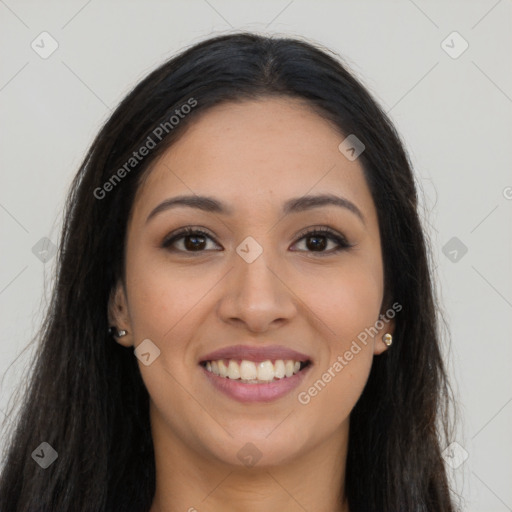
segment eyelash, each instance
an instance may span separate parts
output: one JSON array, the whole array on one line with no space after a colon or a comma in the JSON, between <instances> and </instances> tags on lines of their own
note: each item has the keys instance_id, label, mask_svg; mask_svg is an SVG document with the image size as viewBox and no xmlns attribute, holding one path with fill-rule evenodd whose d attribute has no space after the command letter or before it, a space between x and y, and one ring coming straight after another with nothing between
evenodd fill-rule
<instances>
[{"instance_id":1,"label":"eyelash","mask_svg":"<svg viewBox=\"0 0 512 512\"><path fill-rule=\"evenodd\" d=\"M299 233L298 237L294 245L298 242L305 238L316 236L324 236L328 239L337 243L339 248L327 251L298 251L301 252L308 252L322 256L336 254L344 250L346 250L354 246L353 244L349 244L344 237L340 235L335 231L330 228L324 227L317 228L309 228ZM190 254L205 252L205 250L195 251L189 251L170 248L177 241L190 236L203 236L211 239L218 245L217 243L210 234L202 229L188 227L180 230L166 237L162 243L162 247L173 252L180 252Z\"/></svg>"}]
</instances>

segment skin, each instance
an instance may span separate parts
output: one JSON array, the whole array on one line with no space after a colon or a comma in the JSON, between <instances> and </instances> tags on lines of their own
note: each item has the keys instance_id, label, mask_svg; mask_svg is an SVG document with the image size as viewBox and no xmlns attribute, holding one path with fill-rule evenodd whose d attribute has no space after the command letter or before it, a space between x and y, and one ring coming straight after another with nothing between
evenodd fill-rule
<instances>
[{"instance_id":1,"label":"skin","mask_svg":"<svg viewBox=\"0 0 512 512\"><path fill-rule=\"evenodd\" d=\"M358 353L306 406L298 402L297 394L310 388L366 328L372 327L389 306L383 304L384 276L377 213L359 161L350 161L337 149L344 136L300 100L282 98L267 98L217 106L203 114L156 162L138 192L128 224L125 283L119 283L109 305L110 322L129 333L117 341L125 347L137 346L148 337L162 352L148 367L137 361L150 397L150 411L157 477L156 492L150 512L199 511L235 511L254 512L314 510L318 512L347 511L344 483L350 414L367 381L373 358L387 349L381 335L395 330L391 319ZM283 345L310 355L314 363L300 388L273 402L246 404L233 400L212 387L197 364L202 356L216 349L238 344L259 345ZM365 217L364 223L347 208L328 206L282 216L282 203L291 198L328 192L350 199ZM146 222L149 213L164 200L182 194L208 195L224 202L235 212L232 216L184 207L165 210ZM212 234L205 248L186 253L185 238L174 242L175 252L161 246L165 236L187 226L202 228ZM324 239L329 245L323 249L311 248L311 238L298 238L302 229L327 225L345 237L354 247L328 254L338 243ZM236 247L249 235L263 247L263 253L250 264L237 254ZM246 466L236 455L246 443L254 444L262 457L253 467Z\"/></svg>"}]
</instances>

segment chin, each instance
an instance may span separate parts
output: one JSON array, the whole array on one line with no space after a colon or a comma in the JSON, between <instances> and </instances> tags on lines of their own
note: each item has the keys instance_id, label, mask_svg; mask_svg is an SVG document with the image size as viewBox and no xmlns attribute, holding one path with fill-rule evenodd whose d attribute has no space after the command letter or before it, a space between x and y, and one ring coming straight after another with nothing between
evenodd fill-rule
<instances>
[{"instance_id":1,"label":"chin","mask_svg":"<svg viewBox=\"0 0 512 512\"><path fill-rule=\"evenodd\" d=\"M306 439L297 439L297 432L284 429L279 432L279 423L274 420L268 422L270 428L256 428L253 424L252 428L248 426L239 434L231 437L224 431L223 441L212 447L212 453L222 463L234 466L251 468L256 467L260 468L280 466L289 463L299 456L306 443Z\"/></svg>"}]
</instances>

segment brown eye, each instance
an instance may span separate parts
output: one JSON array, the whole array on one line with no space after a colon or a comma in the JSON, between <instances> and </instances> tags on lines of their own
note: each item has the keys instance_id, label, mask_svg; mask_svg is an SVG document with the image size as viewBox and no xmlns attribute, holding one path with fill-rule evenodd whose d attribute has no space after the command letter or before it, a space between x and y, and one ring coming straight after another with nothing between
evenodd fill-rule
<instances>
[{"instance_id":1,"label":"brown eye","mask_svg":"<svg viewBox=\"0 0 512 512\"><path fill-rule=\"evenodd\" d=\"M344 237L329 228L319 228L301 233L298 243L304 240L305 242L306 252L311 252L331 254L350 248L352 245L348 243ZM330 242L334 244L334 248L326 250Z\"/></svg>"},{"instance_id":2,"label":"brown eye","mask_svg":"<svg viewBox=\"0 0 512 512\"><path fill-rule=\"evenodd\" d=\"M307 242L306 244L307 248L313 251L317 251L318 250L322 251L323 250L327 247L328 243L327 244L327 239L328 238L323 235L319 236L315 235L313 235L306 237Z\"/></svg>"},{"instance_id":3,"label":"brown eye","mask_svg":"<svg viewBox=\"0 0 512 512\"><path fill-rule=\"evenodd\" d=\"M186 250L191 250L191 251L204 249L206 245L205 238L203 235L188 235L183 237L184 243Z\"/></svg>"},{"instance_id":4,"label":"brown eye","mask_svg":"<svg viewBox=\"0 0 512 512\"><path fill-rule=\"evenodd\" d=\"M213 240L209 234L204 231L190 228L187 228L177 233L172 234L171 236L166 238L162 244L162 247L173 251L182 252L203 252L207 246L207 240Z\"/></svg>"},{"instance_id":5,"label":"brown eye","mask_svg":"<svg viewBox=\"0 0 512 512\"><path fill-rule=\"evenodd\" d=\"M162 242L162 247L174 252L191 253L205 252L209 250L219 250L217 244L209 234L201 229L186 228L170 235ZM349 248L353 246L347 242L345 238L330 228L318 228L301 233L299 240L295 244L305 241L305 249L299 249L299 251L330 255ZM213 247L208 247L208 241L213 242ZM328 247L330 243L333 247Z\"/></svg>"}]
</instances>

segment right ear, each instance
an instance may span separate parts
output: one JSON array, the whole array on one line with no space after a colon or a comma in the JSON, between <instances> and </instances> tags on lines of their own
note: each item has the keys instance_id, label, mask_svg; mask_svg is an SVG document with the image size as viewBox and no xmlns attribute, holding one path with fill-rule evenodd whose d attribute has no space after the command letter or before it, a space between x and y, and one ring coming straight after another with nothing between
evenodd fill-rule
<instances>
[{"instance_id":1,"label":"right ear","mask_svg":"<svg viewBox=\"0 0 512 512\"><path fill-rule=\"evenodd\" d=\"M108 305L108 318L110 326L114 326L119 330L127 330L127 335L119 338L114 336L115 341L123 346L128 347L133 345L132 329L127 304L126 292L121 281L118 282L111 292Z\"/></svg>"}]
</instances>

